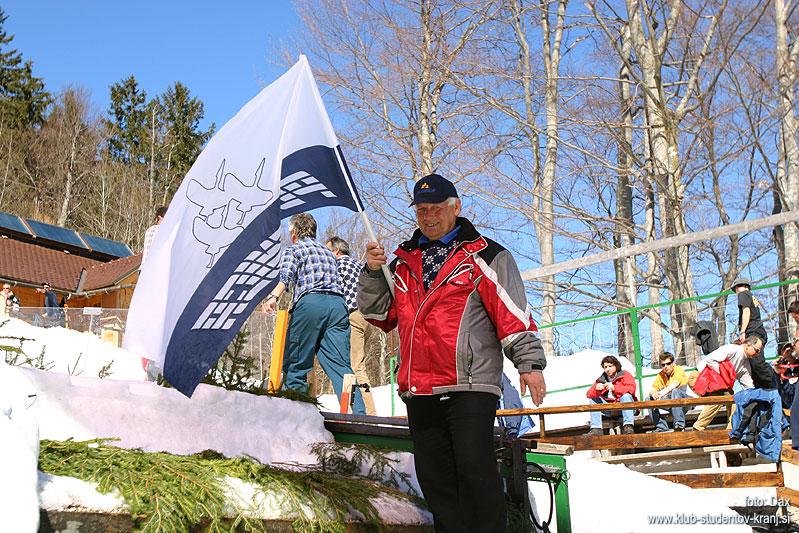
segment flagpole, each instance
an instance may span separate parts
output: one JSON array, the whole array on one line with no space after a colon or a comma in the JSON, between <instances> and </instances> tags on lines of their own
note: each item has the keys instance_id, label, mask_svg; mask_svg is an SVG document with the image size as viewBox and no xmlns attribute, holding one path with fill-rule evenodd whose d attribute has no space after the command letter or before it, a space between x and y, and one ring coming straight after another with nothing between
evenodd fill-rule
<instances>
[{"instance_id":1,"label":"flagpole","mask_svg":"<svg viewBox=\"0 0 799 533\"><path fill-rule=\"evenodd\" d=\"M370 239L374 242L378 242L373 229L370 221L365 211L361 209L359 213L366 228L367 233ZM381 269L388 284L391 295L394 296L394 283L389 268L387 264L381 265Z\"/></svg>"},{"instance_id":2,"label":"flagpole","mask_svg":"<svg viewBox=\"0 0 799 533\"><path fill-rule=\"evenodd\" d=\"M340 146L337 146L335 150L337 160L344 176L353 199L363 222L369 238L372 242L379 243L370 221L352 185L352 179L347 167L343 159L343 154L341 153ZM381 269L386 280L392 297L394 297L395 292L393 278L387 264L382 264Z\"/></svg>"}]
</instances>

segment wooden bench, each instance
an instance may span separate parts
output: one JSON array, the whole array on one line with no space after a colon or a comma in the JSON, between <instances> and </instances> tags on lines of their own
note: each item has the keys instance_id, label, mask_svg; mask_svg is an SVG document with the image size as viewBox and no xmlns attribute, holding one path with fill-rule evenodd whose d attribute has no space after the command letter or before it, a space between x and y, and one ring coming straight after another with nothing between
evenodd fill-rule
<instances>
[{"instance_id":1,"label":"wooden bench","mask_svg":"<svg viewBox=\"0 0 799 533\"><path fill-rule=\"evenodd\" d=\"M619 412L623 410L636 409L644 410L657 408L664 409L678 406L689 407L709 405L731 405L735 402L730 394L721 396L712 396L696 398L687 398L630 402L624 403L618 402L599 404L594 403L574 405L497 410L497 416L516 416L521 415L538 416L539 426L539 438L546 437L545 415L566 414L594 412Z\"/></svg>"},{"instance_id":2,"label":"wooden bench","mask_svg":"<svg viewBox=\"0 0 799 533\"><path fill-rule=\"evenodd\" d=\"M548 436L546 432L545 415L597 412L617 412L628 409L648 410L656 408L663 409L678 406L689 407L709 405L732 405L734 401L731 395L705 397L601 404L588 404L505 410L497 411L498 416L530 415L539 417L539 433L538 437L529 434L522 437L528 448L544 445L558 445L571 447L575 450L645 450L644 457L654 459L667 457L680 458L710 453L745 452L746 448L730 440L728 429L713 429L701 431L599 435L588 435ZM750 471L730 472L649 474L655 477L696 488L774 487L786 498L795 498L799 503L799 492L784 488L784 480L781 464L777 463L775 471ZM635 461L633 453L603 459L611 462L624 463L625 458ZM783 449L783 458L792 457L799 466L799 453L789 448L787 452ZM718 462L713 466L727 466Z\"/></svg>"}]
</instances>

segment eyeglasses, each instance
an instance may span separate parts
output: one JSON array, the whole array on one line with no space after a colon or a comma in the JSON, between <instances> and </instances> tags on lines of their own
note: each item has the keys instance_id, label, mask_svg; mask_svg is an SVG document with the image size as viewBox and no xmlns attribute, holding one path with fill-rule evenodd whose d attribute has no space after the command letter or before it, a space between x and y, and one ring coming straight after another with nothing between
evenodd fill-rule
<instances>
[{"instance_id":1,"label":"eyeglasses","mask_svg":"<svg viewBox=\"0 0 799 533\"><path fill-rule=\"evenodd\" d=\"M674 364L674 361L668 361L670 362L666 362L662 363L662 366L670 366Z\"/></svg>"}]
</instances>

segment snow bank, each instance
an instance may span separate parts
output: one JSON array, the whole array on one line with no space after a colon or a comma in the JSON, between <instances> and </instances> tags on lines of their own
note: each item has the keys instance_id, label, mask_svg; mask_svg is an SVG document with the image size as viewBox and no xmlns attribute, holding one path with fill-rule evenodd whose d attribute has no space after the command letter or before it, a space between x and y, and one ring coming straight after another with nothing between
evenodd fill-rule
<instances>
[{"instance_id":1,"label":"snow bank","mask_svg":"<svg viewBox=\"0 0 799 533\"><path fill-rule=\"evenodd\" d=\"M80 376L97 377L105 367L105 376L117 379L135 381L144 381L146 376L141 363L141 358L129 352L106 343L90 332L80 332L61 327L42 328L34 326L16 318L0 319L0 336L30 339L23 342L22 349L28 358L36 360L44 350L44 367L54 372ZM0 344L18 346L17 340L0 338Z\"/></svg>"},{"instance_id":2,"label":"snow bank","mask_svg":"<svg viewBox=\"0 0 799 533\"><path fill-rule=\"evenodd\" d=\"M36 391L32 383L25 379L14 379L15 369L0 361L0 470L4 481L0 483L0 531L37 532L39 524L39 504L37 494L37 469L39 450L38 428L35 420L26 409L31 396L35 396Z\"/></svg>"},{"instance_id":3,"label":"snow bank","mask_svg":"<svg viewBox=\"0 0 799 533\"><path fill-rule=\"evenodd\" d=\"M64 511L89 511L113 513L127 512L129 509L124 500L116 489L106 495L97 491L97 483L92 483L72 477L56 476L40 472L38 472L38 481L39 499L40 497L42 509Z\"/></svg>"},{"instance_id":4,"label":"snow bank","mask_svg":"<svg viewBox=\"0 0 799 533\"><path fill-rule=\"evenodd\" d=\"M151 382L131 382L66 375L29 368L12 368L15 380L29 379L39 394L30 410L39 425L41 438L59 440L72 439L119 438L117 446L190 455L210 448L228 456L251 455L263 463L282 462L314 463L314 457L309 451L313 443L334 441L332 435L324 429L322 416L314 406L301 402L229 391L216 387L200 385L190 400L175 390L161 387Z\"/></svg>"}]
</instances>

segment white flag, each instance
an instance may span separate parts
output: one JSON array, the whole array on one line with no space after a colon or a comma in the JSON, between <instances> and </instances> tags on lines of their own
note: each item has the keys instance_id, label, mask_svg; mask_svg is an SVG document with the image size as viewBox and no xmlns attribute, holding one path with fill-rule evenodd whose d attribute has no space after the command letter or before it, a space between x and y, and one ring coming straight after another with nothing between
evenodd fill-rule
<instances>
[{"instance_id":1,"label":"white flag","mask_svg":"<svg viewBox=\"0 0 799 533\"><path fill-rule=\"evenodd\" d=\"M335 205L358 211L363 209L347 171L338 143L305 55L291 69L251 100L211 139L185 177L173 199L143 265L129 310L124 343L126 349L162 364L167 381L189 397L203 377L215 363L256 306L277 282L280 254L280 219L319 207Z\"/></svg>"}]
</instances>

